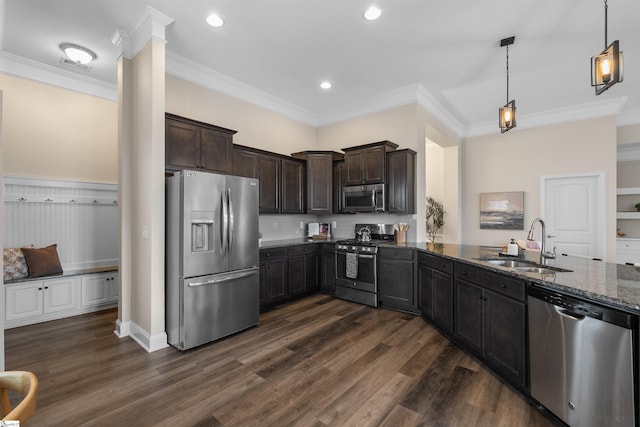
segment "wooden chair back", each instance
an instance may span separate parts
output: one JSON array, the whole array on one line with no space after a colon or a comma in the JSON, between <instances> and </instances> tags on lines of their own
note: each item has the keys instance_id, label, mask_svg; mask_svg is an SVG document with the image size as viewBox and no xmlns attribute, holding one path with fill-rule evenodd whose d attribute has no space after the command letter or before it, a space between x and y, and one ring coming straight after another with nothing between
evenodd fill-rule
<instances>
[{"instance_id":1,"label":"wooden chair back","mask_svg":"<svg viewBox=\"0 0 640 427\"><path fill-rule=\"evenodd\" d=\"M36 406L38 383L37 377L32 372L24 371L6 371L0 373L0 415L3 420L19 420L21 426L34 413ZM9 398L8 390L12 390L23 396L21 401L13 408Z\"/></svg>"}]
</instances>

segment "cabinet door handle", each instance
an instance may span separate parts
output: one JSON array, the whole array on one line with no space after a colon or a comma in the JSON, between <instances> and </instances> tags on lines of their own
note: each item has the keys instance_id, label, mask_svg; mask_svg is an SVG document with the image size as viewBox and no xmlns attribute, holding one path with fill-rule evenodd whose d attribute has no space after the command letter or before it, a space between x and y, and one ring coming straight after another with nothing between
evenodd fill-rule
<instances>
[{"instance_id":1,"label":"cabinet door handle","mask_svg":"<svg viewBox=\"0 0 640 427\"><path fill-rule=\"evenodd\" d=\"M50 287L46 286L45 285L45 289L48 289Z\"/></svg>"},{"instance_id":2,"label":"cabinet door handle","mask_svg":"<svg viewBox=\"0 0 640 427\"><path fill-rule=\"evenodd\" d=\"M37 289L39 290L39 291L44 289L41 287Z\"/></svg>"},{"instance_id":3,"label":"cabinet door handle","mask_svg":"<svg viewBox=\"0 0 640 427\"><path fill-rule=\"evenodd\" d=\"M268 253L267 252L266 257L270 257L270 253Z\"/></svg>"},{"instance_id":4,"label":"cabinet door handle","mask_svg":"<svg viewBox=\"0 0 640 427\"><path fill-rule=\"evenodd\" d=\"M501 283L501 288L505 288L508 286L504 283L505 282Z\"/></svg>"}]
</instances>

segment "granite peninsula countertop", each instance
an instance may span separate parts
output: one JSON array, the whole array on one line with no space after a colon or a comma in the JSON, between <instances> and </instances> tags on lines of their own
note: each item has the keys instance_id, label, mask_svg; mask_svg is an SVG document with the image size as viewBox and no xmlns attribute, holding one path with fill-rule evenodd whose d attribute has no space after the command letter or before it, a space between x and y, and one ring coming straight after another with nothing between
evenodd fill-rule
<instances>
[{"instance_id":1,"label":"granite peninsula countertop","mask_svg":"<svg viewBox=\"0 0 640 427\"><path fill-rule=\"evenodd\" d=\"M476 258L497 257L501 248L487 246L444 244L434 244L421 242L391 243L380 244L382 246L415 249L454 260L482 267L486 269L524 279L538 286L631 312L640 315L640 268L628 265L616 264L579 257L558 255L555 260L549 260L548 266L569 270L571 272L558 272L551 274L530 273L493 265ZM343 238L333 238L329 240L309 240L305 238L297 238L262 242L260 249L292 246L310 243L334 243ZM540 252L525 251L525 260L538 262Z\"/></svg>"},{"instance_id":2,"label":"granite peninsula countertop","mask_svg":"<svg viewBox=\"0 0 640 427\"><path fill-rule=\"evenodd\" d=\"M501 248L468 245L418 243L408 242L403 244L394 244L394 246L412 248L459 261L480 266L487 269L525 279L541 287L582 298L631 312L640 315L640 270L633 266L597 261L588 258L558 255L555 260L549 260L548 266L569 270L571 272L559 272L552 274L528 273L493 265L476 258L496 257ZM539 252L525 251L525 259L530 261L539 262Z\"/></svg>"}]
</instances>

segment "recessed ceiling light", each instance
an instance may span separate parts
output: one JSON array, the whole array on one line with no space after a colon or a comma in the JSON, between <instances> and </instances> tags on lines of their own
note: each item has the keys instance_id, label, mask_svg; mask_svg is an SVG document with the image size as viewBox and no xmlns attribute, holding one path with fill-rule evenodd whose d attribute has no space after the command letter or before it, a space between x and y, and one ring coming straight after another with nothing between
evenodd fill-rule
<instances>
[{"instance_id":1,"label":"recessed ceiling light","mask_svg":"<svg viewBox=\"0 0 640 427\"><path fill-rule=\"evenodd\" d=\"M365 11L364 15L366 19L371 21L374 20L378 19L381 15L381 9L375 6L371 6Z\"/></svg>"},{"instance_id":2,"label":"recessed ceiling light","mask_svg":"<svg viewBox=\"0 0 640 427\"><path fill-rule=\"evenodd\" d=\"M320 86L321 88L327 90L325 89L330 89L332 86L331 82L325 81L320 84Z\"/></svg>"},{"instance_id":3,"label":"recessed ceiling light","mask_svg":"<svg viewBox=\"0 0 640 427\"><path fill-rule=\"evenodd\" d=\"M219 15L215 14L212 14L208 16L206 20L208 24L214 27L220 27L224 25L224 21L223 20Z\"/></svg>"},{"instance_id":4,"label":"recessed ceiling light","mask_svg":"<svg viewBox=\"0 0 640 427\"><path fill-rule=\"evenodd\" d=\"M70 43L60 43L60 48L70 60L74 61L81 64L87 64L96 59L98 57L95 53L88 49L78 45Z\"/></svg>"}]
</instances>

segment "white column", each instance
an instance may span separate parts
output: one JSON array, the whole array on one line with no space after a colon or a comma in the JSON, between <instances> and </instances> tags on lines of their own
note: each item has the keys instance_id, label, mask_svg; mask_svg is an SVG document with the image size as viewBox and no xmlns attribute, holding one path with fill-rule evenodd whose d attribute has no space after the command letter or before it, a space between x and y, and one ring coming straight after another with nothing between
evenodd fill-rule
<instances>
[{"instance_id":1,"label":"white column","mask_svg":"<svg viewBox=\"0 0 640 427\"><path fill-rule=\"evenodd\" d=\"M115 332L120 336L129 335L148 351L153 351L167 346L164 317L164 126L165 100L165 29L173 20L148 6L142 18L128 37L125 31L117 31L113 41L121 45L123 54L119 61L118 88L119 142L120 228L120 290L119 317Z\"/></svg>"}]
</instances>

